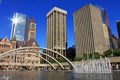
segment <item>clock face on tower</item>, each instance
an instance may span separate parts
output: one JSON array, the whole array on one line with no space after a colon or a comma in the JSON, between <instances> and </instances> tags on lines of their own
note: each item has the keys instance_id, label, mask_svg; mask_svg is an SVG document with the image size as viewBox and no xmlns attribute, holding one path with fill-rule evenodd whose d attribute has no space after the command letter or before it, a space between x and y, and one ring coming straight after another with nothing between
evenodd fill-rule
<instances>
[{"instance_id":1,"label":"clock face on tower","mask_svg":"<svg viewBox=\"0 0 120 80\"><path fill-rule=\"evenodd\" d=\"M35 26L35 24L32 24L33 29Z\"/></svg>"}]
</instances>

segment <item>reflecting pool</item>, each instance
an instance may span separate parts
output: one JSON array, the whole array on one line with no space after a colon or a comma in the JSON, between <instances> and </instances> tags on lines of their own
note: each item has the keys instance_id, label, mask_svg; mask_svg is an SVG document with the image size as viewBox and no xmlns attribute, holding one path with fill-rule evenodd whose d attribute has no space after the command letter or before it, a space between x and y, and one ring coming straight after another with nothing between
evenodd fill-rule
<instances>
[{"instance_id":1,"label":"reflecting pool","mask_svg":"<svg viewBox=\"0 0 120 80\"><path fill-rule=\"evenodd\" d=\"M87 73L86 74L84 73L85 74L79 73L75 73L71 71L0 71L0 80L120 80L120 71L113 71L112 74L106 73L108 74L101 73L103 74L96 73L98 74L92 73L93 74Z\"/></svg>"}]
</instances>

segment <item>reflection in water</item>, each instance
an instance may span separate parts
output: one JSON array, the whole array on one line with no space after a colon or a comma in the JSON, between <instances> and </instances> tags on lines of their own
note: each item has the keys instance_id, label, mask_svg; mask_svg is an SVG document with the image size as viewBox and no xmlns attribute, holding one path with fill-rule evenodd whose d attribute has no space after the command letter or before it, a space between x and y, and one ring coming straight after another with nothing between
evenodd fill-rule
<instances>
[{"instance_id":1,"label":"reflection in water","mask_svg":"<svg viewBox=\"0 0 120 80\"><path fill-rule=\"evenodd\" d=\"M114 80L112 78L112 74L102 74L104 73L100 74L102 73L98 74L100 73L95 74L91 73L92 74L84 74L80 73L82 74L74 74L75 80Z\"/></svg>"},{"instance_id":2,"label":"reflection in water","mask_svg":"<svg viewBox=\"0 0 120 80\"><path fill-rule=\"evenodd\" d=\"M115 71L111 74L113 75L113 80L120 80L120 71Z\"/></svg>"},{"instance_id":3,"label":"reflection in water","mask_svg":"<svg viewBox=\"0 0 120 80\"><path fill-rule=\"evenodd\" d=\"M111 74L97 74L99 73L95 74L91 73L93 74L88 73L86 74L78 73L74 74L74 72L68 71L0 71L0 80L120 80L120 76L119 78L120 72L118 71L114 72Z\"/></svg>"},{"instance_id":4,"label":"reflection in water","mask_svg":"<svg viewBox=\"0 0 120 80\"><path fill-rule=\"evenodd\" d=\"M36 71L0 71L0 80L39 80L39 78L40 72Z\"/></svg>"}]
</instances>

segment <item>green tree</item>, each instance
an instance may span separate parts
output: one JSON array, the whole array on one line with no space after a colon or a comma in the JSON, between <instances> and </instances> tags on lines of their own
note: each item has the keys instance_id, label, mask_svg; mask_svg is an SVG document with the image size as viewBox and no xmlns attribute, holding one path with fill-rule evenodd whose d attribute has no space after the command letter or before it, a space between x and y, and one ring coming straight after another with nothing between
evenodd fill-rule
<instances>
[{"instance_id":1,"label":"green tree","mask_svg":"<svg viewBox=\"0 0 120 80\"><path fill-rule=\"evenodd\" d=\"M64 61L66 60L61 57L60 57L55 60L58 60L60 62L66 62Z\"/></svg>"},{"instance_id":2,"label":"green tree","mask_svg":"<svg viewBox=\"0 0 120 80\"><path fill-rule=\"evenodd\" d=\"M104 58L105 57L109 57L113 56L113 49L109 49L103 53Z\"/></svg>"},{"instance_id":3,"label":"green tree","mask_svg":"<svg viewBox=\"0 0 120 80\"><path fill-rule=\"evenodd\" d=\"M101 56L102 56L100 53L96 52L92 53L89 53L83 54L82 59L86 60L91 59L99 59L100 57Z\"/></svg>"},{"instance_id":4,"label":"green tree","mask_svg":"<svg viewBox=\"0 0 120 80\"><path fill-rule=\"evenodd\" d=\"M76 57L72 60L77 61L79 61L83 59L80 57Z\"/></svg>"},{"instance_id":5,"label":"green tree","mask_svg":"<svg viewBox=\"0 0 120 80\"><path fill-rule=\"evenodd\" d=\"M95 59L99 59L102 55L100 53L96 52L92 53L94 54Z\"/></svg>"},{"instance_id":6,"label":"green tree","mask_svg":"<svg viewBox=\"0 0 120 80\"><path fill-rule=\"evenodd\" d=\"M115 49L117 50L113 50L113 55L114 57L119 56L120 56L120 49Z\"/></svg>"},{"instance_id":7,"label":"green tree","mask_svg":"<svg viewBox=\"0 0 120 80\"><path fill-rule=\"evenodd\" d=\"M48 61L52 63L56 63L55 62L53 59L49 58Z\"/></svg>"}]
</instances>

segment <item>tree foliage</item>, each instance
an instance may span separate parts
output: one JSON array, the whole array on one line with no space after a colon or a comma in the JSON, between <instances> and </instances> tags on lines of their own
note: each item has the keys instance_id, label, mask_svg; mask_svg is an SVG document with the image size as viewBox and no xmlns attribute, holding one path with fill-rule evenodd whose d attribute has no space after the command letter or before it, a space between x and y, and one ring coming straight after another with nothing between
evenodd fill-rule
<instances>
[{"instance_id":1,"label":"tree foliage","mask_svg":"<svg viewBox=\"0 0 120 80\"><path fill-rule=\"evenodd\" d=\"M108 57L115 57L120 56L120 49L109 49L103 53L103 56Z\"/></svg>"},{"instance_id":2,"label":"tree foliage","mask_svg":"<svg viewBox=\"0 0 120 80\"><path fill-rule=\"evenodd\" d=\"M83 54L82 59L86 60L91 59L99 59L100 57L101 56L102 56L100 53L96 52L92 53L89 53Z\"/></svg>"},{"instance_id":3,"label":"tree foliage","mask_svg":"<svg viewBox=\"0 0 120 80\"><path fill-rule=\"evenodd\" d=\"M75 61L79 61L83 59L80 57L76 57L72 60Z\"/></svg>"},{"instance_id":4,"label":"tree foliage","mask_svg":"<svg viewBox=\"0 0 120 80\"><path fill-rule=\"evenodd\" d=\"M60 62L66 62L64 61L66 60L61 57L60 57L55 60L58 60Z\"/></svg>"}]
</instances>

